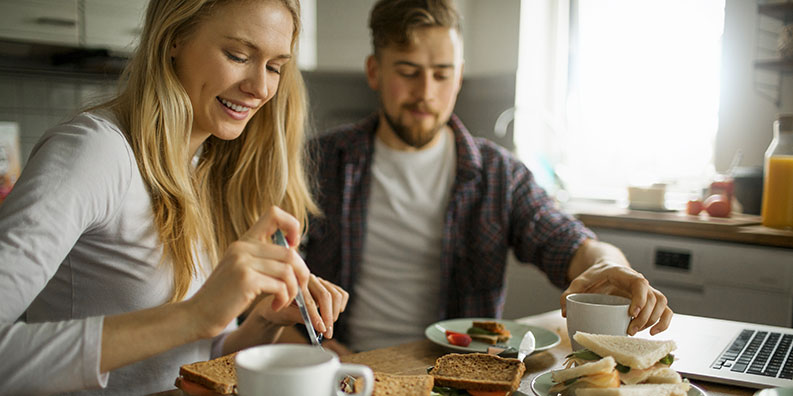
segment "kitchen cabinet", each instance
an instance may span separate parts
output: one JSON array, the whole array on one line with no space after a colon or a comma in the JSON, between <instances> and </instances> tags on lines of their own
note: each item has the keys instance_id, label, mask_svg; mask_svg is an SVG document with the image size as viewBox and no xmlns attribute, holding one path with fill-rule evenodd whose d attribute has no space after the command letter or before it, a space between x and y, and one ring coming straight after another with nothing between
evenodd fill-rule
<instances>
[{"instance_id":1,"label":"kitchen cabinet","mask_svg":"<svg viewBox=\"0 0 793 396\"><path fill-rule=\"evenodd\" d=\"M107 49L118 52L130 53L134 47L142 26L147 0L0 0L0 39L33 43L40 43L71 47L82 47L94 49Z\"/></svg>"},{"instance_id":2,"label":"kitchen cabinet","mask_svg":"<svg viewBox=\"0 0 793 396\"><path fill-rule=\"evenodd\" d=\"M48 44L75 46L79 45L79 27L78 0L0 0L0 38L30 42L38 42Z\"/></svg>"},{"instance_id":3,"label":"kitchen cabinet","mask_svg":"<svg viewBox=\"0 0 793 396\"><path fill-rule=\"evenodd\" d=\"M143 23L147 0L82 0L84 4L84 21L85 31L84 46L91 48L104 48L126 53L130 52L137 46Z\"/></svg>"},{"instance_id":4,"label":"kitchen cabinet","mask_svg":"<svg viewBox=\"0 0 793 396\"><path fill-rule=\"evenodd\" d=\"M770 247L611 229L593 228L599 238L620 248L624 253L633 267L640 272L658 289L666 295L673 310L681 313L790 327L793 323L793 249Z\"/></svg>"}]
</instances>

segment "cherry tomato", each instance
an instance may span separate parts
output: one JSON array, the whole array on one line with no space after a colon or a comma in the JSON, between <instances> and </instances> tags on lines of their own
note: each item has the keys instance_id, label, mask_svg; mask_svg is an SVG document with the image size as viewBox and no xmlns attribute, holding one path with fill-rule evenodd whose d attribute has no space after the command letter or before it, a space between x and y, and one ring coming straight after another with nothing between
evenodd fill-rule
<instances>
[{"instance_id":1,"label":"cherry tomato","mask_svg":"<svg viewBox=\"0 0 793 396\"><path fill-rule=\"evenodd\" d=\"M710 216L715 217L730 217L730 203L726 195L715 194L708 197L704 202L705 209Z\"/></svg>"},{"instance_id":2,"label":"cherry tomato","mask_svg":"<svg viewBox=\"0 0 793 396\"><path fill-rule=\"evenodd\" d=\"M689 215L697 215L702 211L704 206L702 201L698 200L690 200L687 202L686 209L686 213Z\"/></svg>"},{"instance_id":3,"label":"cherry tomato","mask_svg":"<svg viewBox=\"0 0 793 396\"><path fill-rule=\"evenodd\" d=\"M446 337L448 342L453 345L459 346L466 347L472 342L472 338L467 334L455 332L446 329Z\"/></svg>"}]
</instances>

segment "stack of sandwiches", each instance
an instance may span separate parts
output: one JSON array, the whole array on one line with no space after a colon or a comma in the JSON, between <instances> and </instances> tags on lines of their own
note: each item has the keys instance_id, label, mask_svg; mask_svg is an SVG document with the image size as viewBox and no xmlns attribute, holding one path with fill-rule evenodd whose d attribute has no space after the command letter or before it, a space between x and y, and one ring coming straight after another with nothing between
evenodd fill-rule
<instances>
[{"instance_id":1,"label":"stack of sandwiches","mask_svg":"<svg viewBox=\"0 0 793 396\"><path fill-rule=\"evenodd\" d=\"M568 358L567 368L552 372L552 379L555 385L551 388L551 392L558 392L564 395L587 396L619 396L640 395L663 396L685 396L690 386L688 382L682 380L679 374L670 367L675 358L670 354L676 347L674 341L650 340L625 336L599 335L577 332L573 338L586 349L573 352Z\"/></svg>"}]
</instances>

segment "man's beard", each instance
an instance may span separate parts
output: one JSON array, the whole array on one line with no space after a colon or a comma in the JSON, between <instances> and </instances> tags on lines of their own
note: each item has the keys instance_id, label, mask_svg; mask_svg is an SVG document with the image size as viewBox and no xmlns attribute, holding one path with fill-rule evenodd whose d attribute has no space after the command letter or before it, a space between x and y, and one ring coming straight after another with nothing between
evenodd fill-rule
<instances>
[{"instance_id":1,"label":"man's beard","mask_svg":"<svg viewBox=\"0 0 793 396\"><path fill-rule=\"evenodd\" d=\"M400 139L401 141L410 146L419 149L428 144L437 134L442 127L447 122L443 122L433 127L433 129L428 133L422 133L422 129L412 129L400 123L388 114L388 113L383 106L381 106L384 117L389 126ZM410 106L404 106L409 109L412 107L417 107L415 104Z\"/></svg>"}]
</instances>

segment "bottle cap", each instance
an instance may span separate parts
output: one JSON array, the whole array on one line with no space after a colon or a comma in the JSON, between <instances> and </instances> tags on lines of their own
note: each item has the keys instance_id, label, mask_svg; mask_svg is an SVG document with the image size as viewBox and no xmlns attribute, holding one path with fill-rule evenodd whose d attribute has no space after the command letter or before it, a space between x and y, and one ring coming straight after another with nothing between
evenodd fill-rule
<instances>
[{"instance_id":1,"label":"bottle cap","mask_svg":"<svg viewBox=\"0 0 793 396\"><path fill-rule=\"evenodd\" d=\"M779 131L793 131L793 114L779 114L777 118L778 125Z\"/></svg>"}]
</instances>

